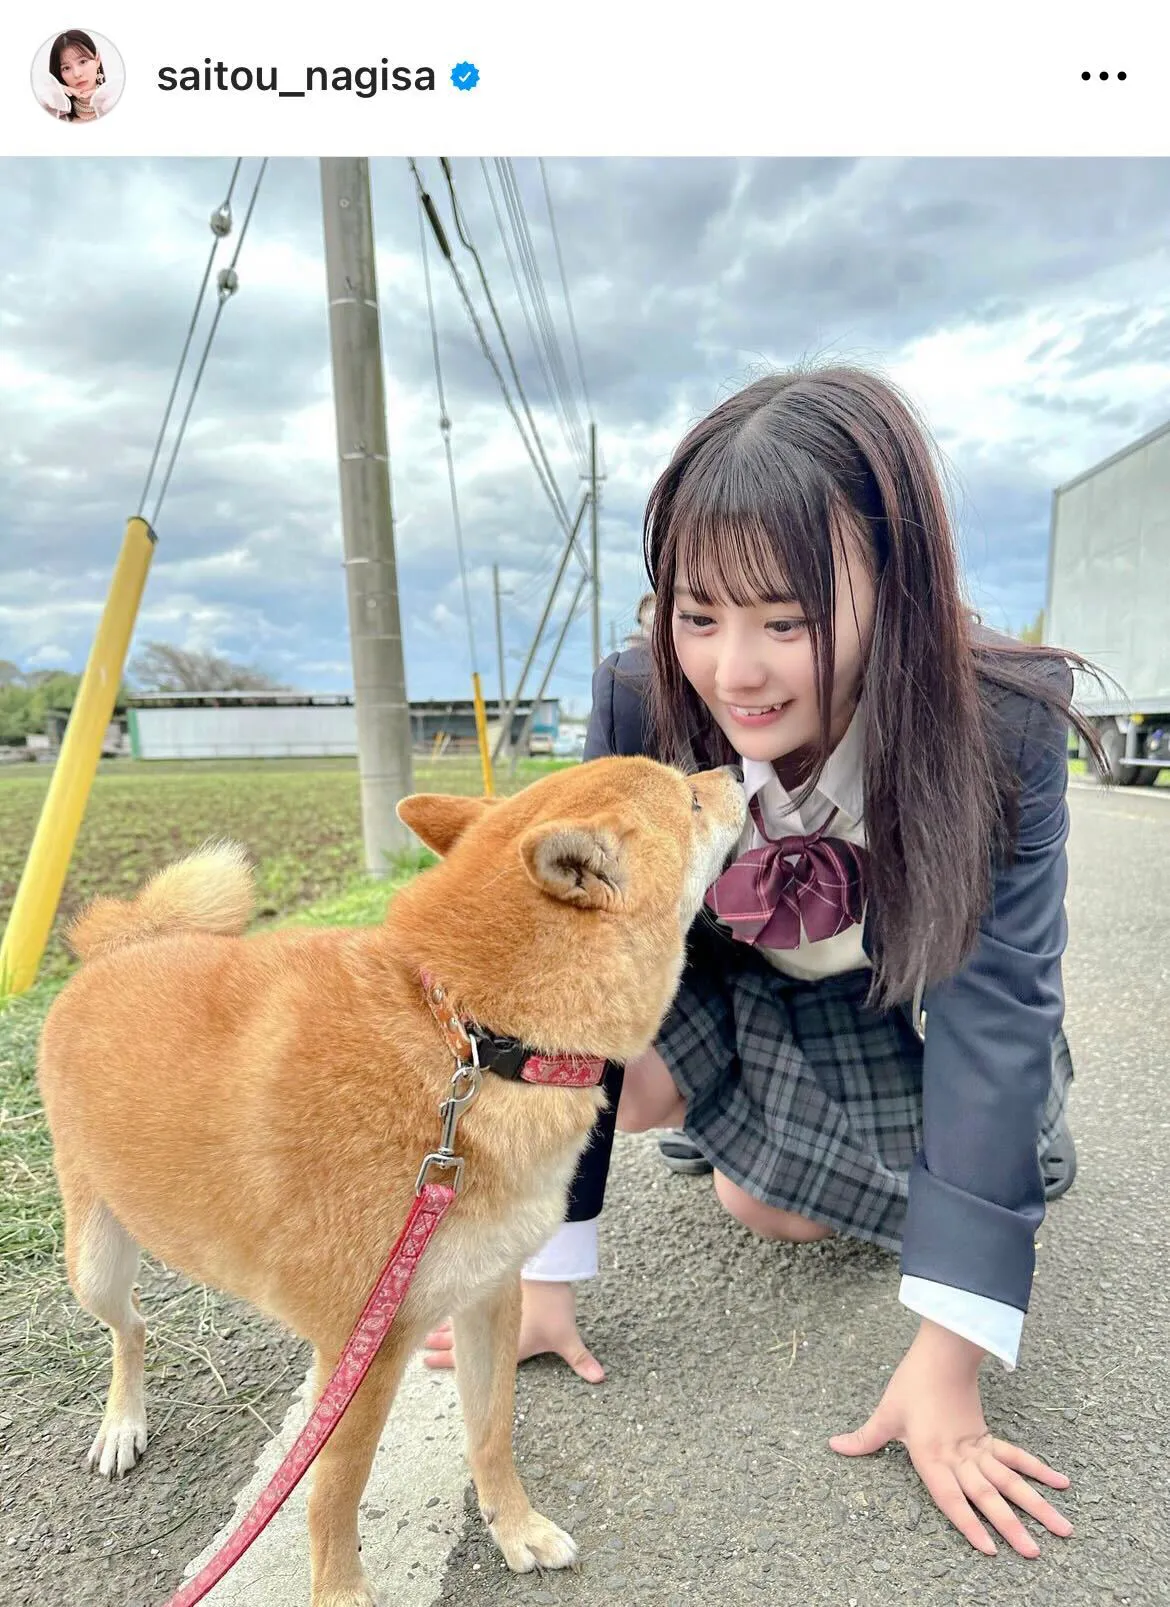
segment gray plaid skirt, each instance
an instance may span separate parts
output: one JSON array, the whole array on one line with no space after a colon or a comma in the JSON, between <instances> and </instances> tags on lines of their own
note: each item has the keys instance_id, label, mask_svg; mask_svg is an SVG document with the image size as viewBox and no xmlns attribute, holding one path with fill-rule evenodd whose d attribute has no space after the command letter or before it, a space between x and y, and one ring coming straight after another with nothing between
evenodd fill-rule
<instances>
[{"instance_id":1,"label":"gray plaid skirt","mask_svg":"<svg viewBox=\"0 0 1170 1607\"><path fill-rule=\"evenodd\" d=\"M788 978L744 945L714 939L691 953L676 999L654 1043L686 1101L685 1133L716 1169L757 1199L893 1251L900 1251L910 1166L922 1143L922 1043L903 1011L877 1012L864 1004L871 973L859 969L812 982ZM1040 1135L1040 1154L1051 1144L1064 1112L1071 1071L1067 1056L1058 1056Z\"/></svg>"}]
</instances>

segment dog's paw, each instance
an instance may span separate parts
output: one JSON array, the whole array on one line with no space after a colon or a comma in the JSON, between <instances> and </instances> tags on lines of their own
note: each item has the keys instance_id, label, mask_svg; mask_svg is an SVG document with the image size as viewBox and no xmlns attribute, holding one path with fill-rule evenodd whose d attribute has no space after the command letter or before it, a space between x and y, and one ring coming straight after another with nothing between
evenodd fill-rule
<instances>
[{"instance_id":1,"label":"dog's paw","mask_svg":"<svg viewBox=\"0 0 1170 1607\"><path fill-rule=\"evenodd\" d=\"M503 1555L510 1569L519 1573L540 1569L556 1569L572 1566L577 1559L578 1549L572 1537L538 1512L531 1509L522 1520L509 1524L499 1521L489 1524L489 1531Z\"/></svg>"},{"instance_id":2,"label":"dog's paw","mask_svg":"<svg viewBox=\"0 0 1170 1607\"><path fill-rule=\"evenodd\" d=\"M125 1476L136 1464L147 1447L147 1424L144 1416L127 1415L122 1417L105 1417L87 1456L87 1465L90 1471L96 1471L108 1479Z\"/></svg>"}]
</instances>

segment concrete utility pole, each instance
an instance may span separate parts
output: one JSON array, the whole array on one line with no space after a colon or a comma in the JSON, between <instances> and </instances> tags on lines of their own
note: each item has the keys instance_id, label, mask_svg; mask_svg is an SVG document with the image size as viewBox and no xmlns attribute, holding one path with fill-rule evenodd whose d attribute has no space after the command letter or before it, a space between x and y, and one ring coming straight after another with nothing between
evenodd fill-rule
<instances>
[{"instance_id":1,"label":"concrete utility pole","mask_svg":"<svg viewBox=\"0 0 1170 1607\"><path fill-rule=\"evenodd\" d=\"M590 422L590 487L591 537L592 621L593 669L597 669L601 661L600 580L599 567L599 486L597 468L597 435L595 423Z\"/></svg>"},{"instance_id":2,"label":"concrete utility pole","mask_svg":"<svg viewBox=\"0 0 1170 1607\"><path fill-rule=\"evenodd\" d=\"M388 859L417 842L395 813L396 802L413 791L411 731L398 600L371 199L368 162L360 158L324 158L320 161L329 317L338 443L341 504L354 688L363 831L367 872L385 874Z\"/></svg>"}]
</instances>

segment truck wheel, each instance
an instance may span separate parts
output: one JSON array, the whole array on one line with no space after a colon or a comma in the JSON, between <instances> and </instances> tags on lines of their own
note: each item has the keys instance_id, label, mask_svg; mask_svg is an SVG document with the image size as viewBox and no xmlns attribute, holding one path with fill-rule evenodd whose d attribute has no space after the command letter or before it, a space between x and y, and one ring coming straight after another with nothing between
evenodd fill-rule
<instances>
[{"instance_id":1,"label":"truck wheel","mask_svg":"<svg viewBox=\"0 0 1170 1607\"><path fill-rule=\"evenodd\" d=\"M1152 766L1142 766L1135 784L1144 787L1151 787L1155 785L1161 772L1159 768Z\"/></svg>"},{"instance_id":2,"label":"truck wheel","mask_svg":"<svg viewBox=\"0 0 1170 1607\"><path fill-rule=\"evenodd\" d=\"M1109 723L1101 731L1101 741L1108 765L1109 779L1115 784L1130 786L1137 784L1140 778L1145 772L1144 768L1124 763L1126 738L1124 734L1114 725Z\"/></svg>"}]
</instances>

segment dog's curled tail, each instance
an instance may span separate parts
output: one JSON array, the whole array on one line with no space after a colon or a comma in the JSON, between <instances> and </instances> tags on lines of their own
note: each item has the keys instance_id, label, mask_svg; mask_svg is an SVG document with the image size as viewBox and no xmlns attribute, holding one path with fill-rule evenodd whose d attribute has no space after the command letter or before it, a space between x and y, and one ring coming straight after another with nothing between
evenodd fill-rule
<instances>
[{"instance_id":1,"label":"dog's curled tail","mask_svg":"<svg viewBox=\"0 0 1170 1607\"><path fill-rule=\"evenodd\" d=\"M89 904L68 928L67 942L82 962L109 950L179 931L199 931L224 935L238 935L246 928L254 909L253 867L246 850L238 843L226 840L208 842L195 852L157 872L130 901L100 896Z\"/></svg>"}]
</instances>

